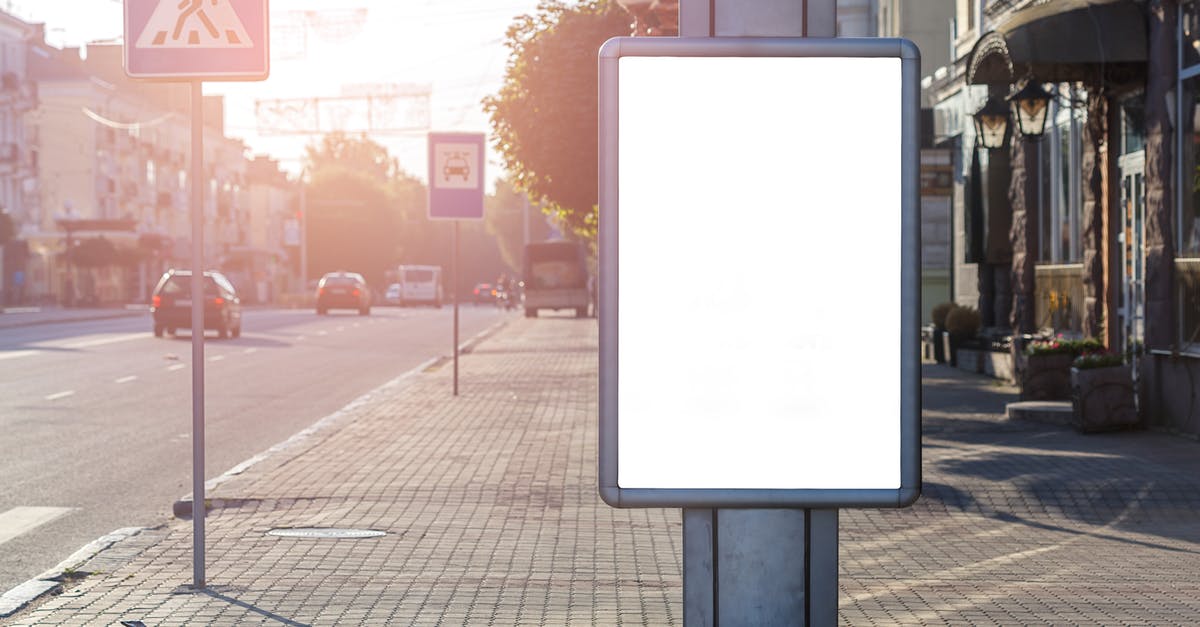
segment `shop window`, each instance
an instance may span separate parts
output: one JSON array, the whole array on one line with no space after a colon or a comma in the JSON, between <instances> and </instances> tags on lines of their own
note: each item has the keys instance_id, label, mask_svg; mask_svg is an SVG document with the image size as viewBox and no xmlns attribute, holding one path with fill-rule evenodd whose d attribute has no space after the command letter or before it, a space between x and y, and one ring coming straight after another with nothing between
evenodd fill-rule
<instances>
[{"instance_id":1,"label":"shop window","mask_svg":"<svg viewBox=\"0 0 1200 627\"><path fill-rule=\"evenodd\" d=\"M1121 149L1121 154L1129 154L1143 150L1145 146L1145 117L1144 94L1139 91L1137 94L1123 100L1120 105Z\"/></svg>"},{"instance_id":2,"label":"shop window","mask_svg":"<svg viewBox=\"0 0 1200 627\"><path fill-rule=\"evenodd\" d=\"M1081 229L1080 214L1082 175L1081 171L1082 131L1085 111L1079 91L1068 86L1061 86L1052 113L1054 122L1041 141L1040 156L1041 162L1039 188L1040 216L1039 223L1039 261L1043 263L1078 263L1081 259Z\"/></svg>"},{"instance_id":3,"label":"shop window","mask_svg":"<svg viewBox=\"0 0 1200 627\"><path fill-rule=\"evenodd\" d=\"M1182 34L1181 48L1183 62L1182 67L1200 64L1200 3L1196 0L1185 0L1180 6L1180 23Z\"/></svg>"},{"instance_id":4,"label":"shop window","mask_svg":"<svg viewBox=\"0 0 1200 627\"><path fill-rule=\"evenodd\" d=\"M1179 323L1177 339L1182 350L1200 352L1200 123L1200 77L1193 77L1179 82L1178 167L1178 206L1176 214L1177 250L1175 268L1177 318ZM1192 54L1192 62L1200 61L1195 55L1196 30L1182 43L1185 60ZM1198 23L1193 12L1184 24L1185 34ZM1195 3L1188 3L1194 9Z\"/></svg>"}]
</instances>

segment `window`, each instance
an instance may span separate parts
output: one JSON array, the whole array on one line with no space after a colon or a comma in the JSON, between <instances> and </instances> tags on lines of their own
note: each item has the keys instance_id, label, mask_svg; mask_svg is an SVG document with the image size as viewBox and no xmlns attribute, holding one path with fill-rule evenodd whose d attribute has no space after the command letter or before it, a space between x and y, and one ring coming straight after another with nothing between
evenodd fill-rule
<instances>
[{"instance_id":1,"label":"window","mask_svg":"<svg viewBox=\"0 0 1200 627\"><path fill-rule=\"evenodd\" d=\"M1046 263L1078 263L1081 259L1081 231L1080 226L1082 129L1085 112L1078 89L1072 86L1059 85L1058 97L1052 104L1053 123L1041 141L1040 151L1039 210L1039 261Z\"/></svg>"},{"instance_id":2,"label":"window","mask_svg":"<svg viewBox=\"0 0 1200 627\"><path fill-rule=\"evenodd\" d=\"M1177 340L1183 350L1200 350L1200 123L1200 19L1200 1L1188 0L1180 4L1179 15L1181 69L1177 86L1177 126L1176 160L1177 165L1175 230L1176 234L1175 289L1178 325Z\"/></svg>"}]
</instances>

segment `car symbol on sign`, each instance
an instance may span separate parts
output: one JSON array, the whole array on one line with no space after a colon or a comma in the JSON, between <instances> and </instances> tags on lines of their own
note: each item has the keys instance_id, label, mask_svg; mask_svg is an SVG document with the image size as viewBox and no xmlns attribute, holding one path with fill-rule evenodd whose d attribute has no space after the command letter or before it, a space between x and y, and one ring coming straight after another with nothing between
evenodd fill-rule
<instances>
[{"instance_id":1,"label":"car symbol on sign","mask_svg":"<svg viewBox=\"0 0 1200 627\"><path fill-rule=\"evenodd\" d=\"M449 155L443 166L443 176L445 181L449 181L451 176L460 176L465 183L469 180L469 165L467 161L461 154L456 152Z\"/></svg>"}]
</instances>

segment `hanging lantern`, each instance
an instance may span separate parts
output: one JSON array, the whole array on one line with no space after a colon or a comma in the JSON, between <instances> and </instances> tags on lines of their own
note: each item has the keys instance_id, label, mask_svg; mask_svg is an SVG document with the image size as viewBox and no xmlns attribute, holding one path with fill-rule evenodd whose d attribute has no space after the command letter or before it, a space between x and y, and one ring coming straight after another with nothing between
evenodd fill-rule
<instances>
[{"instance_id":1,"label":"hanging lantern","mask_svg":"<svg viewBox=\"0 0 1200 627\"><path fill-rule=\"evenodd\" d=\"M1043 135L1049 110L1049 104L1053 96L1042 87L1041 83L1031 78L1026 83L1021 90L1009 97L1015 108L1018 127L1023 136L1030 139L1037 139Z\"/></svg>"},{"instance_id":2,"label":"hanging lantern","mask_svg":"<svg viewBox=\"0 0 1200 627\"><path fill-rule=\"evenodd\" d=\"M996 97L990 95L984 106L973 115L974 119L977 142L982 146L989 149L1003 148L1007 140L1009 124L1009 107Z\"/></svg>"}]
</instances>

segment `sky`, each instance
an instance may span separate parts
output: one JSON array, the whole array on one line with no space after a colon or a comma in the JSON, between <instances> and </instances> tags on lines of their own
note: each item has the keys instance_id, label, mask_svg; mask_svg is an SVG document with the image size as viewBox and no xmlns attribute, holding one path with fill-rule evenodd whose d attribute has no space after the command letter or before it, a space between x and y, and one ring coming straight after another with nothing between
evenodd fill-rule
<instances>
[{"instance_id":1,"label":"sky","mask_svg":"<svg viewBox=\"0 0 1200 627\"><path fill-rule=\"evenodd\" d=\"M538 0L270 0L271 25L271 75L266 81L251 83L205 82L205 94L223 94L226 99L226 135L244 139L254 153L277 157L286 170L298 172L305 144L316 140L317 136L282 136L261 130L255 111L256 102L280 99L338 97L351 90L390 84L431 87L430 128L436 131L491 133L479 100L498 91L506 64L505 31L516 15L534 13ZM120 42L123 35L123 5L121 0L0 0L0 8L30 22L45 22L48 43L57 47L76 46L95 41ZM426 142L424 130L373 136L398 159L403 169L419 178L426 179ZM488 188L502 172L498 155L489 149L487 168Z\"/></svg>"}]
</instances>

